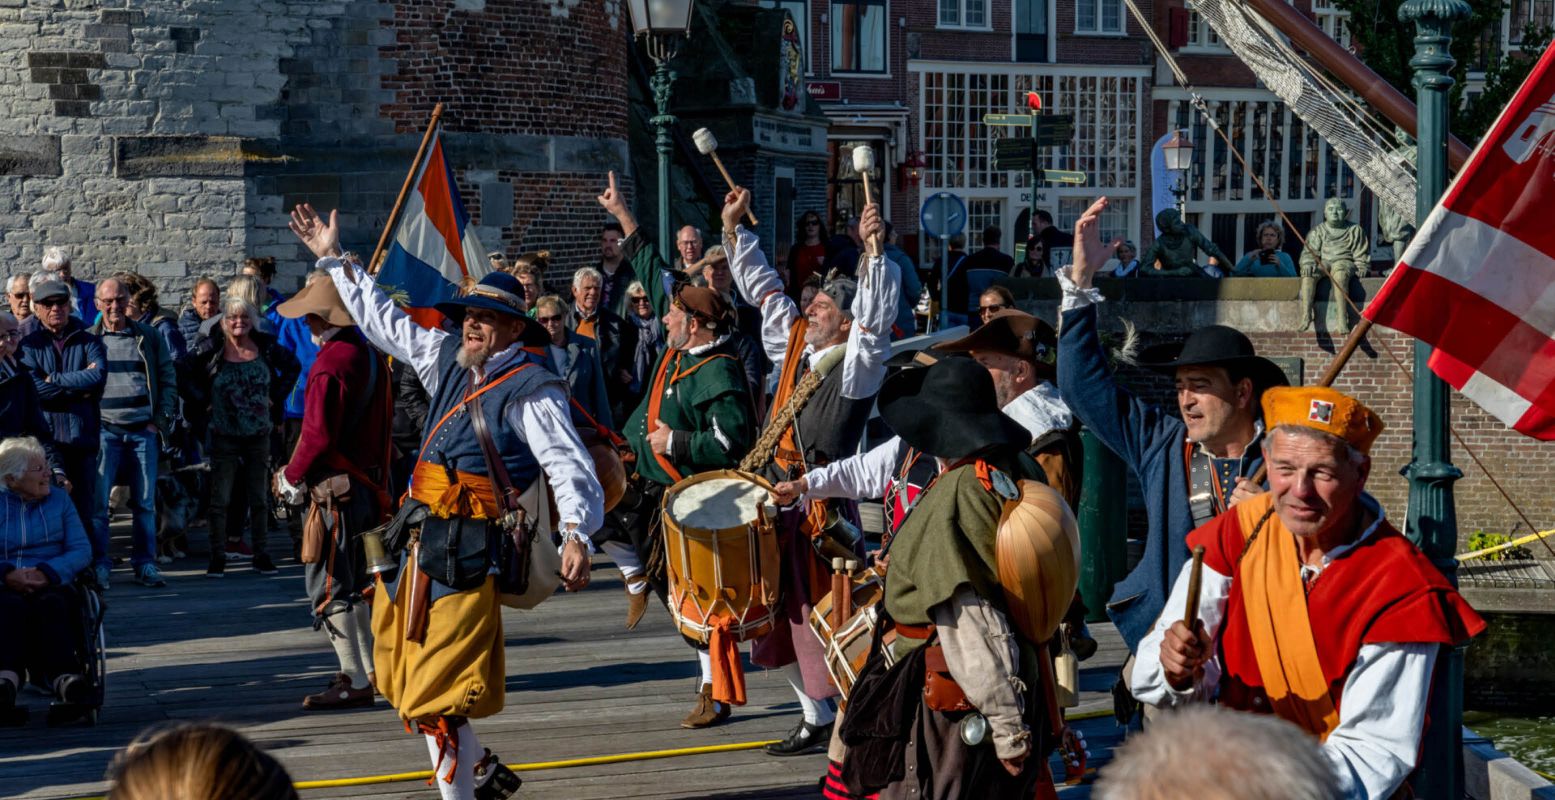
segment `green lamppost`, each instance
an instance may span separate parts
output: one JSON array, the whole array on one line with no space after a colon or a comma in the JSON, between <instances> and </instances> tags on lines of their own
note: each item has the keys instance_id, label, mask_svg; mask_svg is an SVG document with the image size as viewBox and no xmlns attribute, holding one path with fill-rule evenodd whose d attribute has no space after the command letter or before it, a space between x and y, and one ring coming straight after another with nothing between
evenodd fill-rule
<instances>
[{"instance_id":1,"label":"green lamppost","mask_svg":"<svg viewBox=\"0 0 1555 800\"><path fill-rule=\"evenodd\" d=\"M668 110L676 74L669 65L688 35L694 4L693 0L629 0L629 7L636 36L645 38L646 50L656 66L650 82L657 113L650 121L656 129L658 246L665 263L672 263L673 237L671 228L670 175L673 142L670 131L677 120Z\"/></svg>"},{"instance_id":2,"label":"green lamppost","mask_svg":"<svg viewBox=\"0 0 1555 800\"><path fill-rule=\"evenodd\" d=\"M1455 583L1457 525L1452 485L1463 474L1449 462L1448 439L1449 398L1447 384L1435 376L1427 364L1433 348L1418 340L1414 345L1413 404L1413 460L1405 471L1410 483L1407 531L1428 557ZM1417 219L1424 220L1445 190L1448 174L1449 92L1455 81L1449 73L1455 63L1449 52L1452 22L1470 17L1471 8L1462 0L1406 0L1398 11L1401 22L1416 24L1415 55L1411 60L1418 105ZM1462 764L1463 650L1451 647L1436 666L1428 707L1430 721L1414 784L1417 797L1458 799L1464 796Z\"/></svg>"}]
</instances>

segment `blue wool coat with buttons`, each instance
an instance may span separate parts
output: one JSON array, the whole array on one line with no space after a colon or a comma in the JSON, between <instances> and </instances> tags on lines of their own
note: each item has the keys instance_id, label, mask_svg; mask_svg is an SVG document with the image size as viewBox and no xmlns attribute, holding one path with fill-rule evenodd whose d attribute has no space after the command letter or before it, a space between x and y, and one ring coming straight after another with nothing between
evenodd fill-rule
<instances>
[{"instance_id":1,"label":"blue wool coat with buttons","mask_svg":"<svg viewBox=\"0 0 1555 800\"><path fill-rule=\"evenodd\" d=\"M1190 555L1184 540L1193 527L1184 457L1187 432L1185 424L1164 407L1142 401L1117 384L1099 338L1096 305L1090 305L1063 313L1057 363L1058 385L1064 402L1096 437L1131 467L1141 487L1148 519L1145 548L1137 567L1115 586L1106 610L1132 653L1161 612L1173 582ZM1248 477L1262 465L1261 448L1255 444L1242 460L1241 474Z\"/></svg>"}]
</instances>

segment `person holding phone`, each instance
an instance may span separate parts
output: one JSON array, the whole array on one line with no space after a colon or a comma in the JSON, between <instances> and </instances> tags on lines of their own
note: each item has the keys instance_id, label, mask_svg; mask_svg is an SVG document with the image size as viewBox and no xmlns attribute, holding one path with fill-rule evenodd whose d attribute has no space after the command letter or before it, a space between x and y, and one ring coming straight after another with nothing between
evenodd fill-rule
<instances>
[{"instance_id":1,"label":"person holding phone","mask_svg":"<svg viewBox=\"0 0 1555 800\"><path fill-rule=\"evenodd\" d=\"M1277 222L1270 220L1259 224L1258 232L1259 249L1245 253L1239 260L1232 271L1232 277L1298 277L1294 263L1288 254L1283 251L1283 230Z\"/></svg>"}]
</instances>

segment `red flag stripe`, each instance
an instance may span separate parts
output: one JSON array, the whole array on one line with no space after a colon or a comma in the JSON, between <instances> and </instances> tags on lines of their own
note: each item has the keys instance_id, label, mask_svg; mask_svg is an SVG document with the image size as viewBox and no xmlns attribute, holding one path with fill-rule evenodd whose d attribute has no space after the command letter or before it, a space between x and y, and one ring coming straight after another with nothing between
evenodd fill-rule
<instances>
[{"instance_id":1,"label":"red flag stripe","mask_svg":"<svg viewBox=\"0 0 1555 800\"><path fill-rule=\"evenodd\" d=\"M1378 312L1372 317L1375 322L1431 343L1458 361L1477 366L1474 370L1520 397L1523 403L1555 403L1555 341L1495 304L1433 273L1401 265L1387 288L1407 294L1407 303L1373 303ZM1483 393L1473 399L1506 423L1512 424L1526 411L1526 406L1513 406L1506 397L1492 398ZM1442 376L1461 390L1469 384L1456 374ZM1485 405L1494 400L1496 407Z\"/></svg>"},{"instance_id":2,"label":"red flag stripe","mask_svg":"<svg viewBox=\"0 0 1555 800\"><path fill-rule=\"evenodd\" d=\"M461 231L454 212L440 137L438 135L430 149L418 188L424 203L424 213L449 246L445 249L467 275L468 269L464 254L458 244L461 238Z\"/></svg>"},{"instance_id":3,"label":"red flag stripe","mask_svg":"<svg viewBox=\"0 0 1555 800\"><path fill-rule=\"evenodd\" d=\"M1454 283L1520 317L1540 330L1555 331L1555 258L1540 251L1512 233L1475 219L1447 211L1433 214L1421 228L1403 261L1405 265L1424 269Z\"/></svg>"}]
</instances>

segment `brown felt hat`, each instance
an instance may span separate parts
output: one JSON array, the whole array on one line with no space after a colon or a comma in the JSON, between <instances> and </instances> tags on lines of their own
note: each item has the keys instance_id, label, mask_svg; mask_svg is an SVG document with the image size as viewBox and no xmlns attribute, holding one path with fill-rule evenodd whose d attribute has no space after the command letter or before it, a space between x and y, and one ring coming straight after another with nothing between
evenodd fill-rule
<instances>
[{"instance_id":1,"label":"brown felt hat","mask_svg":"<svg viewBox=\"0 0 1555 800\"><path fill-rule=\"evenodd\" d=\"M673 302L677 308L700 319L705 323L710 322L716 327L722 329L731 310L724 298L716 291L711 288L680 284L675 291Z\"/></svg>"},{"instance_id":2,"label":"brown felt hat","mask_svg":"<svg viewBox=\"0 0 1555 800\"><path fill-rule=\"evenodd\" d=\"M314 314L330 325L341 327L355 326L356 324L343 304L333 280L328 278L320 278L302 289L290 298L276 306L276 310L279 315L286 318L301 318L309 314Z\"/></svg>"},{"instance_id":3,"label":"brown felt hat","mask_svg":"<svg viewBox=\"0 0 1555 800\"><path fill-rule=\"evenodd\" d=\"M947 352L971 352L975 351L999 353L1029 361L1040 371L1052 375L1056 365L1057 337L1055 329L1048 323L1034 316L1015 309L1006 309L995 314L978 329L959 339L934 345L934 349Z\"/></svg>"}]
</instances>

